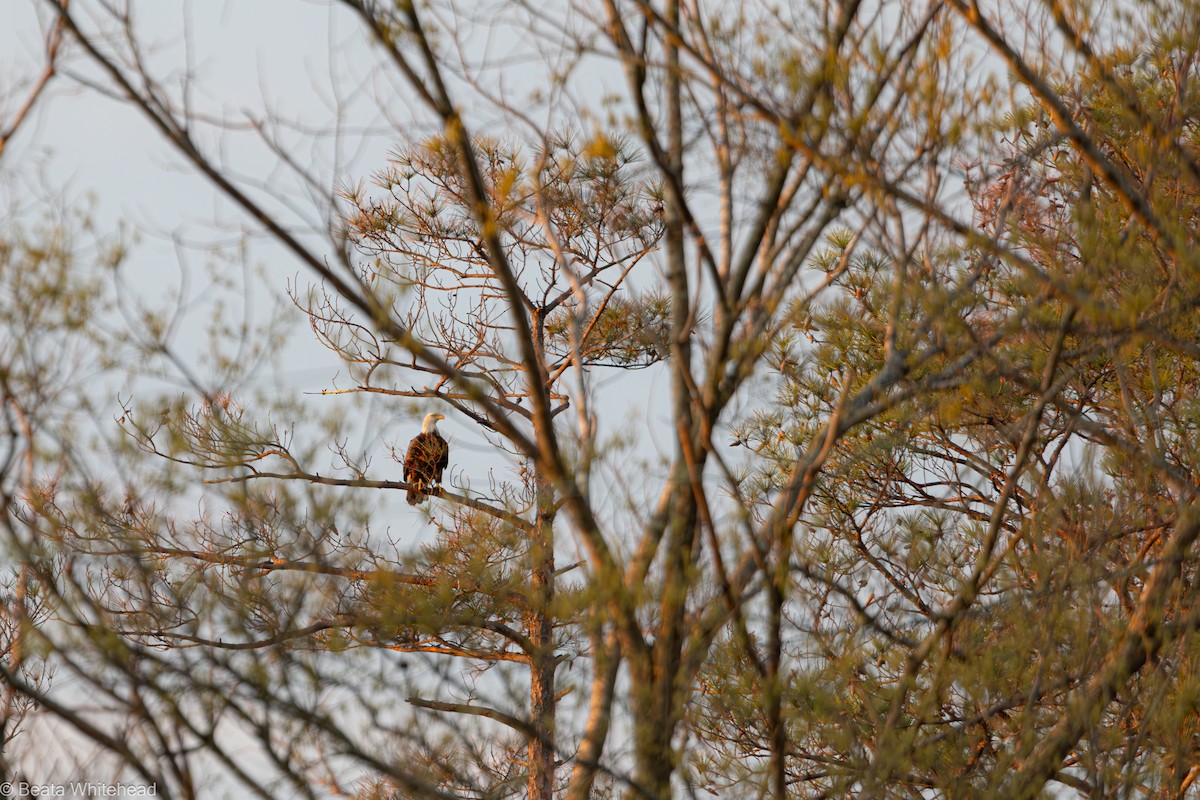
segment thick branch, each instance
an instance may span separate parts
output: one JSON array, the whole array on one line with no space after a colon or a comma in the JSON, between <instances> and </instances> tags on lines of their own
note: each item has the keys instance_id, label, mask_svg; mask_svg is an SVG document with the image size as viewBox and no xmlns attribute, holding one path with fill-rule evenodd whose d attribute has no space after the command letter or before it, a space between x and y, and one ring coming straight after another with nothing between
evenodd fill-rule
<instances>
[{"instance_id":1,"label":"thick branch","mask_svg":"<svg viewBox=\"0 0 1200 800\"><path fill-rule=\"evenodd\" d=\"M467 496L448 491L442 487L421 487L401 481L331 478L301 471L289 473L275 473L255 471L249 474L206 480L209 484L240 483L258 479L301 480L316 484L345 487L401 490L405 491L418 489L425 494L439 497L460 505L466 506L501 520L522 530L531 530L531 523L512 513Z\"/></svg>"}]
</instances>

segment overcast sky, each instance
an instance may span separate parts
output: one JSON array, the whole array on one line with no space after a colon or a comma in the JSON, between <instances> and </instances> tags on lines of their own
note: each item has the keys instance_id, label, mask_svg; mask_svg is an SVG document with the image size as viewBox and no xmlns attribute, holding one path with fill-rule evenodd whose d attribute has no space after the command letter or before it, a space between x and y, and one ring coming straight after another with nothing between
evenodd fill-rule
<instances>
[{"instance_id":1,"label":"overcast sky","mask_svg":"<svg viewBox=\"0 0 1200 800\"><path fill-rule=\"evenodd\" d=\"M253 194L297 226L323 227L309 192L328 193L340 186L368 179L399 141L418 139L431 130L397 85L380 74L359 22L334 3L285 0L246 2L188 2L158 0L132 3L147 61L174 91L187 84L196 111L224 124L204 126L196 139L242 178ZM136 230L139 240L123 270L126 285L149 309L174 303L182 285L188 310L175 341L180 350L204 354L203 329L214 302L226 301L235 313L244 313L240 291L222 293L209 286L206 266L239 276L242 268L261 269L263 278L252 282L247 306L256 322L282 303L296 328L272 370L252 376L257 388L307 396L317 409L337 408L363 423L362 447L405 443L433 404L374 397L357 408L345 397L320 398L322 389L348 385L345 368L313 338L301 315L286 305L285 287L312 285L312 278L294 257L257 232L247 218L179 156L139 110L66 79L55 82L52 92L12 145L4 164L10 178L44 183L75 198L89 197L101 231ZM602 439L632 425L648 432L639 446L647 458L663 449L651 424L668 394L666 380L653 369L631 374L596 371L606 388L600 396L610 413L600 420ZM33 2L12 3L7 26L0 30L0 68L6 76L32 77L40 61L49 15ZM450 469L457 479L485 491L493 470L505 478L504 460L472 426L450 414L443 428L454 445ZM315 190L300 183L265 146L251 123L273 122L286 156L316 172L321 183ZM512 55L503 25L479 32L481 61ZM532 89L532 67L507 60L504 91L519 95ZM70 76L110 86L78 52L63 63ZM617 75L584 70L582 95L594 100ZM372 478L399 479L400 466L377 456ZM395 517L404 527L421 523L402 506ZM79 2L72 9L87 24L91 4ZM113 419L120 412L113 392Z\"/></svg>"}]
</instances>

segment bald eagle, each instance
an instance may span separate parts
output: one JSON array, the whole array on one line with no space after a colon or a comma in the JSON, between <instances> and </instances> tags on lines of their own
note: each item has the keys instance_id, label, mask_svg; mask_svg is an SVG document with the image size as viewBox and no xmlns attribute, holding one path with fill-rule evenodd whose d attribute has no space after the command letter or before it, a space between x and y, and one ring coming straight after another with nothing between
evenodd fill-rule
<instances>
[{"instance_id":1,"label":"bald eagle","mask_svg":"<svg viewBox=\"0 0 1200 800\"><path fill-rule=\"evenodd\" d=\"M444 415L437 413L430 413L425 416L420 433L409 442L403 466L404 481L417 487L407 491L407 502L411 505L418 505L428 493L423 490L435 483L440 483L444 471L448 463L448 444L436 429L437 421L445 419Z\"/></svg>"}]
</instances>

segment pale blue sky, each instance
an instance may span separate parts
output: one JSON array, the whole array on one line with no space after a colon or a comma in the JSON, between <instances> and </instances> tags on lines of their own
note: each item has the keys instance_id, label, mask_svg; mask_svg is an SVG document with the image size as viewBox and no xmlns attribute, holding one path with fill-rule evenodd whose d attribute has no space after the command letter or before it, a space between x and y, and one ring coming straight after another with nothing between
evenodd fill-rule
<instances>
[{"instance_id":1,"label":"pale blue sky","mask_svg":"<svg viewBox=\"0 0 1200 800\"><path fill-rule=\"evenodd\" d=\"M365 178L385 164L388 151L401 141L421 137L430 130L418 105L406 100L392 70L377 71L379 53L368 44L358 21L336 3L272 0L214 2L157 0L132 3L149 64L174 94L187 84L195 111L228 126L202 125L197 136L200 145L243 178L253 196L297 226L321 224L309 191L263 144L250 122L279 120L286 155L317 175L320 194ZM123 226L139 232L140 240L125 268L126 283L142 294L148 307L172 298L186 269L189 311L175 341L201 355L206 345L201 333L214 299L228 300L232 314L240 314L241 294L213 292L207 285L205 266L241 277L237 258L239 232L247 231L245 263L264 272L249 301L259 321L292 280L305 288L313 278L292 255L257 233L245 214L226 200L177 153L139 110L61 79L12 146L5 167L28 180L44 173L48 184L80 197L91 196L101 232ZM662 413L668 385L655 369L622 376L615 371L595 370L606 410L623 409L600 417L602 438L631 425L642 431L641 452L648 455L670 445L654 440L656 425L646 423ZM347 380L339 362L316 342L298 312L290 312L297 326L274 371L254 376L254 385L284 393L313 394ZM386 443L404 444L432 403L373 398L372 417L343 398L309 398L316 408L344 408L364 421L366 445L383 432ZM16 7L9 27L0 31L0 67L8 74L33 74L48 16L34 1L5 0ZM450 468L478 490L486 490L491 470L505 478L504 459L469 425L451 416L442 426L455 445ZM503 91L517 97L536 89L536 63L510 57L521 45L505 41L505 25L477 29L480 50L471 57L506 56ZM621 81L618 69L581 71L578 95L590 103ZM372 478L398 479L400 468L377 451ZM95 79L95 66L78 53L64 63L65 70ZM80 0L71 6L82 21L92 20L93 3ZM402 506L394 518L399 526L422 525ZM328 252L319 235L311 238L320 252ZM548 114L531 104L522 111ZM46 165L43 173L31 169L34 162Z\"/></svg>"}]
</instances>

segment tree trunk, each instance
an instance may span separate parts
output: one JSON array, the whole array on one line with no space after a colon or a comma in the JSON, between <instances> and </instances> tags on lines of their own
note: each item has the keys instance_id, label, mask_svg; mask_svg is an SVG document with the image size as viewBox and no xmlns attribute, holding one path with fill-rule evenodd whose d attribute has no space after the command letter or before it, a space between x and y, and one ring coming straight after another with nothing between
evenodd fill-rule
<instances>
[{"instance_id":1,"label":"tree trunk","mask_svg":"<svg viewBox=\"0 0 1200 800\"><path fill-rule=\"evenodd\" d=\"M556 710L555 687L557 660L554 650L553 626L549 607L554 596L553 500L550 490L540 480L537 489L537 518L530 547L532 588L530 595L530 609L527 615L527 634L533 647L530 666L530 716L533 728L528 747L529 774L528 779L528 793L530 800L553 800L556 758L554 743L555 714Z\"/></svg>"}]
</instances>

